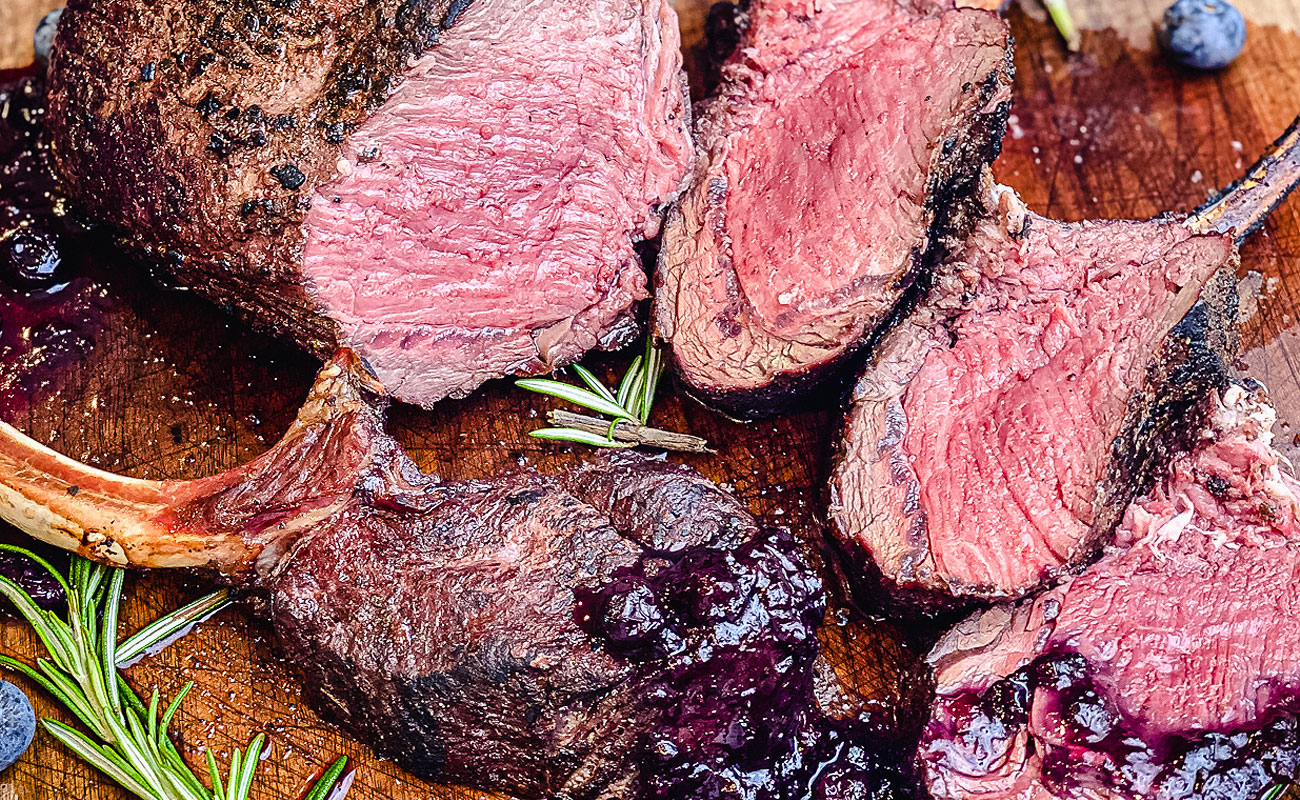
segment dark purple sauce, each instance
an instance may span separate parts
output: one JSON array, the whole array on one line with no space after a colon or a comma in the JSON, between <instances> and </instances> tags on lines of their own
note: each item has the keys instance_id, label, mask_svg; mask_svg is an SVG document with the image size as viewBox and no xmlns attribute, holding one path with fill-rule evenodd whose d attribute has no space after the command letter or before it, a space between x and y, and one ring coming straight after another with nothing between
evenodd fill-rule
<instances>
[{"instance_id":1,"label":"dark purple sauce","mask_svg":"<svg viewBox=\"0 0 1300 800\"><path fill-rule=\"evenodd\" d=\"M1128 795L1176 800L1208 797L1217 800L1256 800L1271 785L1291 781L1300 771L1300 727L1294 714L1282 711L1257 730L1207 733L1195 737L1169 736L1151 742L1125 720L1093 679L1091 667L1081 655L1062 653L1041 658L992 686L982 696L973 692L943 700L942 715L951 723L936 731L934 723L926 736L960 741L964 752L988 754L993 759L1005 742L1028 723L1032 701L1036 730L1052 732L1052 746L1039 750L1042 756L1041 781L1058 797L1071 797L1079 786L1104 787Z\"/></svg>"},{"instance_id":2,"label":"dark purple sauce","mask_svg":"<svg viewBox=\"0 0 1300 800\"><path fill-rule=\"evenodd\" d=\"M703 546L680 553L654 554L598 592L579 597L578 622L610 650L643 665L643 688L660 715L641 742L639 798L770 800L913 797L913 782L903 766L911 752L885 740L870 719L832 720L820 713L813 692L813 663L820 649L816 633L826 609L822 584L787 530L771 529L740 547Z\"/></svg>"},{"instance_id":3,"label":"dark purple sauce","mask_svg":"<svg viewBox=\"0 0 1300 800\"><path fill-rule=\"evenodd\" d=\"M43 79L33 71L0 72L0 418L9 419L29 405L33 397L49 390L61 367L87 357L110 304L104 283L88 277L84 257L100 249L87 245L91 236L67 211L66 201L56 188L50 168L50 155L44 127L45 105Z\"/></svg>"},{"instance_id":4,"label":"dark purple sauce","mask_svg":"<svg viewBox=\"0 0 1300 800\"><path fill-rule=\"evenodd\" d=\"M31 596L36 603L46 609L61 610L65 599L61 586L46 570L27 557L7 551L0 551L0 574L16 583ZM18 545L36 553L49 562L56 569L66 574L69 556L62 551L32 540L14 529L0 524L0 543ZM16 614L7 601L0 601L0 610L12 616Z\"/></svg>"},{"instance_id":5,"label":"dark purple sauce","mask_svg":"<svg viewBox=\"0 0 1300 800\"><path fill-rule=\"evenodd\" d=\"M19 554L0 551L0 574L18 584L40 606L47 609L53 609L61 606L64 601L64 594L60 585L48 572L33 561ZM66 562L66 559L56 559L55 563Z\"/></svg>"}]
</instances>

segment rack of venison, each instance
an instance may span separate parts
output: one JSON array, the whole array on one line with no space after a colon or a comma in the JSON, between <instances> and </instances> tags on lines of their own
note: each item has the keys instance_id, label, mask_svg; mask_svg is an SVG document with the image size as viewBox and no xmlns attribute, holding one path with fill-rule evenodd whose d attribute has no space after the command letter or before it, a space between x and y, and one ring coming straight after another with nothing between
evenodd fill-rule
<instances>
[{"instance_id":1,"label":"rack of venison","mask_svg":"<svg viewBox=\"0 0 1300 800\"><path fill-rule=\"evenodd\" d=\"M1062 224L1031 213L1004 187L989 188L988 212L969 239L941 265L919 309L882 337L852 395L845 434L831 482L831 514L836 535L851 555L879 574L887 592L906 603L950 606L959 601L1016 599L1079 568L1108 541L1126 506L1175 453L1192 445L1203 424L1204 398L1227 381L1222 364L1235 357L1235 248L1300 181L1300 121L1296 122L1246 178L1190 218Z\"/></svg>"},{"instance_id":2,"label":"rack of venison","mask_svg":"<svg viewBox=\"0 0 1300 800\"><path fill-rule=\"evenodd\" d=\"M1200 429L1199 402L1224 379L1216 365L1232 350L1236 249L1230 237L1202 232L1173 219L1062 224L1032 213L1005 187L992 187L987 212L968 239L936 271L933 287L915 311L881 338L853 391L845 433L832 479L831 513L837 535L851 554L868 554L897 598L939 605L952 598L993 600L1020 597L1076 569L1107 537L1151 470ZM1170 336L1208 286L1205 302L1194 319Z\"/></svg>"},{"instance_id":3,"label":"rack of venison","mask_svg":"<svg viewBox=\"0 0 1300 800\"><path fill-rule=\"evenodd\" d=\"M1300 658L1287 644L1297 620L1289 555L1294 548L1294 481L1280 481L1276 455L1267 449L1268 411L1259 398L1231 382L1224 366L1235 354L1235 247L1293 189L1300 176L1300 136L1294 124L1265 159L1221 198L1187 219L1061 223L1034 214L986 177L909 266L921 286L916 310L907 307L905 281L872 286L848 342L870 342L868 361L853 394L831 486L831 517L837 538L871 590L885 593L891 608L945 609L1048 592L1017 607L998 606L963 623L933 653L940 695L920 753L927 788L934 797L1010 798L1203 796L1253 798L1273 782L1294 780L1298 750L1291 687ZM899 263L884 244L857 239L852 226L820 228L815 204L870 206L870 181L836 184L829 199L799 166L806 132L752 106L798 62L784 60L796 29L827 24L814 14L791 18L755 2L737 23L743 52L722 67L720 90L699 108L697 181L668 220L659 267L656 321L691 392L731 415L764 413L817 382L816 366L850 356L854 346L829 340L801 296L861 264ZM786 162L766 175L742 158L755 140ZM848 258L792 259L789 254L827 254L826 241L853 241ZM1168 501L1191 491L1188 481L1204 483L1200 496L1228 508ZM815 300L838 312L847 282ZM768 25L783 30L770 63L763 48ZM1271 552L1246 551L1270 525ZM1250 417L1245 434L1224 422L1224 414ZM1190 472L1188 464L1217 459L1217 472ZM784 214L790 197L802 192L809 206ZM1258 628L1256 590L1271 627ZM1268 563L1277 572L1246 590ZM1162 559L1162 536L1177 554ZM790 221L813 219L807 232ZM771 178L756 191L755 175Z\"/></svg>"},{"instance_id":4,"label":"rack of venison","mask_svg":"<svg viewBox=\"0 0 1300 800\"><path fill-rule=\"evenodd\" d=\"M286 437L249 465L194 482L150 482L106 474L63 457L0 422L0 517L42 540L115 565L214 569L268 615L321 713L419 776L524 798L909 797L919 780L935 798L1254 797L1270 783L1295 779L1300 755L1292 687L1300 681L1296 487L1269 446L1271 411L1260 388L1231 380L1236 246L1300 180L1300 135L1294 127L1243 181L1189 218L1063 224L1034 214L989 176L1010 108L1010 35L997 15L944 0L751 0L716 21L733 41L690 137L674 13L656 0L381 2L337 20L323 1L265 8L243 29L161 24L170 7L74 0L63 17L51 70L54 158L69 191L182 282L331 358ZM830 519L841 549L890 610L981 607L930 653L938 694L915 759L904 731L880 729L868 715L835 716L818 630L827 605L822 581L792 533L756 521L739 501L690 470L628 455L552 476L523 472L453 483L422 473L383 430L387 396L427 405L503 375L539 372L630 340L646 285L635 243L654 234L667 207L651 318L689 392L736 417L767 414L864 357L832 477ZM314 26L337 32L334 50L263 48L257 29L312 39ZM154 35L118 23L141 12Z\"/></svg>"}]
</instances>

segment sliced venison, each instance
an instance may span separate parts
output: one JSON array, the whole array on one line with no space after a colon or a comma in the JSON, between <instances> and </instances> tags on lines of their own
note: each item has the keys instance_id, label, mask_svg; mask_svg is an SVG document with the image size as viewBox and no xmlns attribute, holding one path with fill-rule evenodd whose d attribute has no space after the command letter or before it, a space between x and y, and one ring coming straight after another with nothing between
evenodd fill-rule
<instances>
[{"instance_id":1,"label":"sliced venison","mask_svg":"<svg viewBox=\"0 0 1300 800\"><path fill-rule=\"evenodd\" d=\"M991 191L991 209L962 248L940 268L935 285L917 312L884 336L853 393L844 441L832 478L831 514L838 537L857 558L871 561L892 588L917 598L1014 599L1076 568L1102 544L1153 464L1167 456L1169 438L1199 430L1194 417L1186 417L1208 389L1223 385L1222 363L1231 348L1230 298L1206 305L1199 330L1189 326L1182 337L1167 338L1217 272L1234 269L1238 257L1230 236L1197 233L1174 219L1060 223L1029 212L1009 189Z\"/></svg>"},{"instance_id":2,"label":"sliced venison","mask_svg":"<svg viewBox=\"0 0 1300 800\"><path fill-rule=\"evenodd\" d=\"M356 349L396 397L426 406L445 396L463 396L491 377L547 371L594 348L622 346L635 335L634 305L648 294L636 242L659 231L658 206L676 195L692 161L676 15L665 0L460 0L266 3L255 0L146 3L135 0L73 0L62 17L51 70L50 123L56 166L72 195L94 218L114 225L138 251L167 267L178 281L325 356L338 344Z\"/></svg>"},{"instance_id":3,"label":"sliced venison","mask_svg":"<svg viewBox=\"0 0 1300 800\"><path fill-rule=\"evenodd\" d=\"M1270 445L1274 414L1261 390L1233 386L1214 398L1212 422L1200 448L1177 459L1155 489L1128 508L1114 542L1096 564L1047 593L1017 605L999 605L968 618L941 641L928 658L936 671L938 699L923 738L921 757L927 787L934 799L1047 800L1054 798L1202 798L1254 800L1272 783L1293 781L1300 770L1300 726L1296 696L1300 672L1300 487Z\"/></svg>"},{"instance_id":4,"label":"sliced venison","mask_svg":"<svg viewBox=\"0 0 1300 800\"><path fill-rule=\"evenodd\" d=\"M935 282L915 313L881 339L853 393L845 433L831 480L831 516L835 532L868 584L907 604L939 605L1020 597L1080 567L1106 542L1123 509L1202 428L1203 396L1225 384L1228 359L1235 349L1235 247L1300 185L1300 117L1244 176L1185 220L1057 222L1029 212L1011 190L988 184L984 212L968 240L937 270ZM1184 318L1199 295L1203 301Z\"/></svg>"},{"instance_id":5,"label":"sliced venison","mask_svg":"<svg viewBox=\"0 0 1300 800\"><path fill-rule=\"evenodd\" d=\"M655 323L659 335L671 343L675 369L693 394L733 415L752 416L777 410L862 345L891 310L946 235L958 230L982 171L999 150L1009 103L1010 39L1005 23L994 14L974 9L951 9L950 3L871 0L831 3L754 0L739 14L739 44L723 67L717 92L696 108L697 156L692 185L666 223L656 280Z\"/></svg>"}]
</instances>

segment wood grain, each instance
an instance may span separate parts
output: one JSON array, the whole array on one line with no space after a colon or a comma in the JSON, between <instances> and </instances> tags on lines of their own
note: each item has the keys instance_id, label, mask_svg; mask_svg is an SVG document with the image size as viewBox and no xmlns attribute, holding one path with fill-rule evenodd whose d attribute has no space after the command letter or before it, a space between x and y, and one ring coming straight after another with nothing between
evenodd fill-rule
<instances>
[{"instance_id":1,"label":"wood grain","mask_svg":"<svg viewBox=\"0 0 1300 800\"><path fill-rule=\"evenodd\" d=\"M5 0L0 6L0 69L20 68L30 63L33 58L33 31L36 24L46 13L64 4L58 0Z\"/></svg>"},{"instance_id":2,"label":"wood grain","mask_svg":"<svg viewBox=\"0 0 1300 800\"><path fill-rule=\"evenodd\" d=\"M1150 34L1161 0L1071 0L1085 28L1083 53L1068 56L1034 4L1009 11L1018 45L1015 118L995 173L1041 212L1068 219L1102 216L1137 217L1195 207L1215 187L1233 179L1300 108L1300 0L1238 0L1251 23L1247 51L1236 65L1217 75L1193 74L1170 67L1155 52ZM13 421L43 441L101 467L144 477L193 477L232 467L262 450L286 427L314 372L314 362L289 348L249 332L182 292L167 292L125 275L115 282L111 310L85 360L67 369ZM464 793L424 785L348 740L305 708L293 670L278 661L265 624L231 610L130 673L135 685L173 693L188 679L199 684L177 719L188 756L213 747L221 757L262 730L273 742L255 798L291 798L326 763L341 752L356 758L355 800L466 797ZM839 394L833 387L784 418L753 425L733 424L670 392L656 411L655 425L704 435L721 449L717 456L681 459L736 490L757 512L817 539L829 453L838 423ZM445 402L432 412L395 408L389 427L425 468L451 479L481 476L526 465L552 471L583 457L583 452L538 442L525 433L541 424L548 402L498 382L468 400ZM1245 324L1243 366L1269 383L1287 421L1300 424L1300 341L1295 325L1300 312L1300 202L1292 201L1243 252L1242 273L1258 272L1259 293L1246 299L1255 312ZM113 799L125 797L42 733L24 759L1 778L24 800L63 798ZM133 576L122 626L131 629L204 590L199 580L178 573ZM20 63L31 56L27 34L51 0L0 0L0 63ZM910 659L892 625L867 624L857 643L836 645L868 657L845 660L867 670L874 661ZM687 53L697 54L707 1L678 0ZM0 623L0 652L29 659L39 643L22 624ZM26 684L41 714L65 718ZM626 357L596 359L608 369L620 368Z\"/></svg>"}]
</instances>

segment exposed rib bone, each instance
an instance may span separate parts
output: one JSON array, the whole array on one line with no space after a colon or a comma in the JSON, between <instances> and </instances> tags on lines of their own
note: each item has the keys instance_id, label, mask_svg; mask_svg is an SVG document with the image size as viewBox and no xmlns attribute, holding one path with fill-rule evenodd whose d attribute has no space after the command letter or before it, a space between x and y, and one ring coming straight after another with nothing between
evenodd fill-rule
<instances>
[{"instance_id":1,"label":"exposed rib bone","mask_svg":"<svg viewBox=\"0 0 1300 800\"><path fill-rule=\"evenodd\" d=\"M120 566L163 567L212 567L231 575L247 570L270 544L290 542L299 532L329 515L351 497L357 474L369 456L369 443L377 426L357 425L358 420L378 413L362 394L383 389L363 371L352 353L341 353L321 370L308 398L286 435L266 453L242 466L211 477L189 481L144 481L108 473L64 457L0 421L0 518L38 539L96 560Z\"/></svg>"},{"instance_id":2,"label":"exposed rib bone","mask_svg":"<svg viewBox=\"0 0 1300 800\"><path fill-rule=\"evenodd\" d=\"M1226 234L1231 232L1238 244L1258 228L1268 216L1300 183L1300 117L1297 117L1286 131L1259 160L1246 175L1228 187L1214 200L1201 207L1185 223L1198 233L1218 232Z\"/></svg>"}]
</instances>

